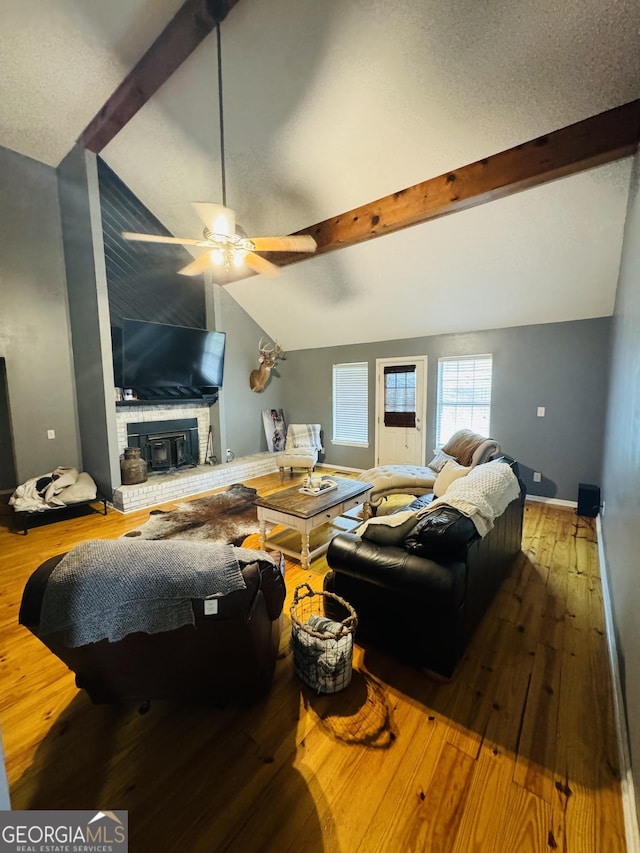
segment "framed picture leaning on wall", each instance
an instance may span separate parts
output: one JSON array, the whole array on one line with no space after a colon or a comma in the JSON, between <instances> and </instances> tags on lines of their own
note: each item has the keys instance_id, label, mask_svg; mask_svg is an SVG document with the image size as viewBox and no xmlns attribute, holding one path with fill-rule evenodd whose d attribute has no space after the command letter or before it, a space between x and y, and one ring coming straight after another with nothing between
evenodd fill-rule
<instances>
[{"instance_id":1,"label":"framed picture leaning on wall","mask_svg":"<svg viewBox=\"0 0 640 853\"><path fill-rule=\"evenodd\" d=\"M282 409L268 409L262 411L263 423L269 452L280 452L285 449L286 433L286 425Z\"/></svg>"}]
</instances>

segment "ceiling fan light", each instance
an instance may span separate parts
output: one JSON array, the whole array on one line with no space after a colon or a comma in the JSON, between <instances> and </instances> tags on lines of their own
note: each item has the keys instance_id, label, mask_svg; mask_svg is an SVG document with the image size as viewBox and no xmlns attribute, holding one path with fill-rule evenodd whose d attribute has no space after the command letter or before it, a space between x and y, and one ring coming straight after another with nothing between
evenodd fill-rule
<instances>
[{"instance_id":1,"label":"ceiling fan light","mask_svg":"<svg viewBox=\"0 0 640 853\"><path fill-rule=\"evenodd\" d=\"M220 248L214 248L210 253L211 260L216 266L220 266L224 265L225 259L223 250Z\"/></svg>"},{"instance_id":2,"label":"ceiling fan light","mask_svg":"<svg viewBox=\"0 0 640 853\"><path fill-rule=\"evenodd\" d=\"M223 205L211 205L212 209L212 221L211 230L213 234L230 237L234 235L236 226L235 217L235 211Z\"/></svg>"},{"instance_id":3,"label":"ceiling fan light","mask_svg":"<svg viewBox=\"0 0 640 853\"><path fill-rule=\"evenodd\" d=\"M242 267L244 263L244 259L246 255L246 251L240 250L234 250L233 255L233 265L237 268Z\"/></svg>"}]
</instances>

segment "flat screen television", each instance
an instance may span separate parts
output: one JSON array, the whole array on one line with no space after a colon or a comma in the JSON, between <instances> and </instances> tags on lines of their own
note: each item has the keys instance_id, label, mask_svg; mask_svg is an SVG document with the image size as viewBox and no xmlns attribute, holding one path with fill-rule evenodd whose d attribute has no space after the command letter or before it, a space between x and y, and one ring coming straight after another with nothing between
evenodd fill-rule
<instances>
[{"instance_id":1,"label":"flat screen television","mask_svg":"<svg viewBox=\"0 0 640 853\"><path fill-rule=\"evenodd\" d=\"M220 388L223 381L226 336L223 332L128 319L124 319L122 335L122 383L124 387L139 388L160 388L177 387L199 389Z\"/></svg>"}]
</instances>

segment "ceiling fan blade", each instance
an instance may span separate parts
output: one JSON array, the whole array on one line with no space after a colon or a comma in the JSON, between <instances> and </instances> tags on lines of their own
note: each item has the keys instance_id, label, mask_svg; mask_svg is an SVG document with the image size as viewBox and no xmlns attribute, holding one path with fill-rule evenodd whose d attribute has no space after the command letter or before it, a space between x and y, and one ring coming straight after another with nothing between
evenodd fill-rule
<instances>
[{"instance_id":1,"label":"ceiling fan blade","mask_svg":"<svg viewBox=\"0 0 640 853\"><path fill-rule=\"evenodd\" d=\"M190 245L201 245L203 241L189 238L168 237L161 235L146 234L130 232L122 232L122 237L127 240L147 242L171 244Z\"/></svg>"},{"instance_id":2,"label":"ceiling fan blade","mask_svg":"<svg viewBox=\"0 0 640 853\"><path fill-rule=\"evenodd\" d=\"M206 252L194 260L178 271L178 274L189 276L193 276L198 274L204 272L211 263L211 259L210 252Z\"/></svg>"},{"instance_id":3,"label":"ceiling fan blade","mask_svg":"<svg viewBox=\"0 0 640 853\"><path fill-rule=\"evenodd\" d=\"M244 263L253 270L258 273L273 277L277 276L280 272L280 268L266 259L252 252L248 252L244 258Z\"/></svg>"},{"instance_id":4,"label":"ceiling fan blade","mask_svg":"<svg viewBox=\"0 0 640 853\"><path fill-rule=\"evenodd\" d=\"M309 235L290 235L292 236L268 237L254 237L250 238L255 247L256 251L280 251L303 252L313 252L317 249L317 244L314 238Z\"/></svg>"},{"instance_id":5,"label":"ceiling fan blade","mask_svg":"<svg viewBox=\"0 0 640 853\"><path fill-rule=\"evenodd\" d=\"M236 218L235 211L221 204L205 202L193 202L192 204L202 223L215 234L222 234L230 236L236 233Z\"/></svg>"}]
</instances>

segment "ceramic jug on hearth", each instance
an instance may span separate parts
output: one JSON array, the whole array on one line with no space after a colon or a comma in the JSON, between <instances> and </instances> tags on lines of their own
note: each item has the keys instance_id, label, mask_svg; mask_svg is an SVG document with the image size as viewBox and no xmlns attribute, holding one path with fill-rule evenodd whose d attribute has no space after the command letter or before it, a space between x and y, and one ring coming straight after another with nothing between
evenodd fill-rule
<instances>
[{"instance_id":1,"label":"ceramic jug on hearth","mask_svg":"<svg viewBox=\"0 0 640 853\"><path fill-rule=\"evenodd\" d=\"M141 456L140 448L136 447L128 447L124 449L124 458L120 461L122 485L131 485L141 483L147 481L147 465L145 460Z\"/></svg>"}]
</instances>

